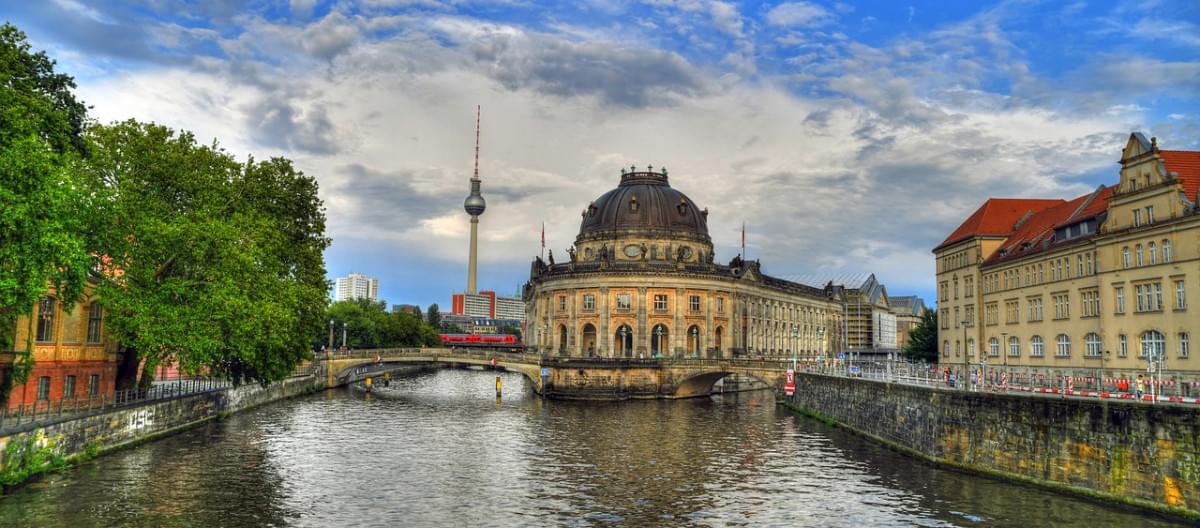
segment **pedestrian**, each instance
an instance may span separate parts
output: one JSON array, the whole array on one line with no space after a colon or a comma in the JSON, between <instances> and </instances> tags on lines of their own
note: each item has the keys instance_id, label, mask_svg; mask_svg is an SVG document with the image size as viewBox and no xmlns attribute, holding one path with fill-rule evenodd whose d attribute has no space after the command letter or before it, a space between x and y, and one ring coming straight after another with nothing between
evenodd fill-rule
<instances>
[{"instance_id":1,"label":"pedestrian","mask_svg":"<svg viewBox=\"0 0 1200 528\"><path fill-rule=\"evenodd\" d=\"M1135 392L1137 400L1141 400L1143 396L1145 387L1145 382L1142 375L1140 373L1137 377L1135 385Z\"/></svg>"}]
</instances>

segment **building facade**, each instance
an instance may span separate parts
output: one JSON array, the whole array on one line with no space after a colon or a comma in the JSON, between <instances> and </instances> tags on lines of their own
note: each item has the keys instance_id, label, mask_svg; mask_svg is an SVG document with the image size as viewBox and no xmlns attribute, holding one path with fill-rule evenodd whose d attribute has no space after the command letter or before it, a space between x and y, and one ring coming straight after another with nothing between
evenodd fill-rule
<instances>
[{"instance_id":1,"label":"building facade","mask_svg":"<svg viewBox=\"0 0 1200 528\"><path fill-rule=\"evenodd\" d=\"M523 321L525 317L525 308L524 301L518 298L498 296L494 291L484 290L477 294L465 293L453 293L450 314L475 318L482 318L506 320Z\"/></svg>"},{"instance_id":2,"label":"building facade","mask_svg":"<svg viewBox=\"0 0 1200 528\"><path fill-rule=\"evenodd\" d=\"M357 299L368 299L372 301L378 301L379 280L359 273L351 273L345 277L340 277L335 280L335 284L334 301L341 301Z\"/></svg>"},{"instance_id":3,"label":"building facade","mask_svg":"<svg viewBox=\"0 0 1200 528\"><path fill-rule=\"evenodd\" d=\"M1200 361L1190 355L1200 326L1200 314L1190 304L1200 292L1200 152L1160 150L1156 142L1134 132L1127 141L1120 160L1119 182L1071 200L988 200L934 251L937 261L940 362L964 372L984 363L1019 367L1041 375L1131 378L1146 371L1152 359L1189 391L1200 373Z\"/></svg>"},{"instance_id":4,"label":"building facade","mask_svg":"<svg viewBox=\"0 0 1200 528\"><path fill-rule=\"evenodd\" d=\"M916 296L897 296L889 298L890 310L895 316L897 348L904 350L909 340L911 331L921 323L926 309L923 300Z\"/></svg>"},{"instance_id":5,"label":"building facade","mask_svg":"<svg viewBox=\"0 0 1200 528\"><path fill-rule=\"evenodd\" d=\"M840 351L844 290L831 284L822 289L765 275L758 261L744 261L739 254L727 264L714 264L713 246L707 228L707 211L669 185L667 170L622 171L620 185L585 206L580 231L565 263L544 262L540 257L533 262L529 281L524 288L527 346L552 354L566 356L649 357L661 356L730 357L737 355L793 357L812 362Z\"/></svg>"},{"instance_id":6,"label":"building facade","mask_svg":"<svg viewBox=\"0 0 1200 528\"><path fill-rule=\"evenodd\" d=\"M42 410L53 401L56 405L63 399L85 401L105 397L111 401L115 390L119 356L117 348L108 342L103 305L87 288L83 300L72 306L65 306L57 299L52 289L32 310L33 325L27 316L18 317L14 345L23 349L32 328L34 365L25 384L13 386L9 394L7 405L10 409L37 407ZM3 361L4 376L9 375L14 353L8 353Z\"/></svg>"}]
</instances>

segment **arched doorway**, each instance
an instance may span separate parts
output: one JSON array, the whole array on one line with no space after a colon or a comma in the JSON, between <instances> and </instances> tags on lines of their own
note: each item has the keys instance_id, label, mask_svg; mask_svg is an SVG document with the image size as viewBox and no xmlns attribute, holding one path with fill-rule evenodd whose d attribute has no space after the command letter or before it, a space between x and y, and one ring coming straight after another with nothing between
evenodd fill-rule
<instances>
[{"instance_id":1,"label":"arched doorway","mask_svg":"<svg viewBox=\"0 0 1200 528\"><path fill-rule=\"evenodd\" d=\"M596 355L596 328L591 324L589 323L584 325L582 332L582 354L587 357L592 357Z\"/></svg>"},{"instance_id":2,"label":"arched doorway","mask_svg":"<svg viewBox=\"0 0 1200 528\"><path fill-rule=\"evenodd\" d=\"M687 350L689 355L693 357L699 358L701 354L701 338L700 331L697 325L693 325L687 329Z\"/></svg>"},{"instance_id":3,"label":"arched doorway","mask_svg":"<svg viewBox=\"0 0 1200 528\"><path fill-rule=\"evenodd\" d=\"M621 325L614 334L615 354L619 357L633 357L633 330L627 325Z\"/></svg>"},{"instance_id":4,"label":"arched doorway","mask_svg":"<svg viewBox=\"0 0 1200 528\"><path fill-rule=\"evenodd\" d=\"M723 344L722 342L723 334L723 327L718 326L714 332L713 351L712 358L721 358L721 352Z\"/></svg>"},{"instance_id":5,"label":"arched doorway","mask_svg":"<svg viewBox=\"0 0 1200 528\"><path fill-rule=\"evenodd\" d=\"M651 353L653 357L659 357L669 352L669 331L664 324L659 324L654 326L651 332Z\"/></svg>"},{"instance_id":6,"label":"arched doorway","mask_svg":"<svg viewBox=\"0 0 1200 528\"><path fill-rule=\"evenodd\" d=\"M568 335L566 325L559 325L559 331L558 350L560 355L565 355L567 350L567 339Z\"/></svg>"}]
</instances>

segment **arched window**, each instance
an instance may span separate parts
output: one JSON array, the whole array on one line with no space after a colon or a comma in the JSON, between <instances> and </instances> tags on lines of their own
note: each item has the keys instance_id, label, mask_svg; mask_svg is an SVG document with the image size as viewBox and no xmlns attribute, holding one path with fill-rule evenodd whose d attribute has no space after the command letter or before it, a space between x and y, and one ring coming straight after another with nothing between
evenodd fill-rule
<instances>
[{"instance_id":1,"label":"arched window","mask_svg":"<svg viewBox=\"0 0 1200 528\"><path fill-rule=\"evenodd\" d=\"M1153 265L1157 263L1157 255L1156 246L1155 242L1149 242L1148 247L1149 264Z\"/></svg>"},{"instance_id":2,"label":"arched window","mask_svg":"<svg viewBox=\"0 0 1200 528\"><path fill-rule=\"evenodd\" d=\"M989 355L993 357L999 356L999 340L993 336L989 341Z\"/></svg>"},{"instance_id":3,"label":"arched window","mask_svg":"<svg viewBox=\"0 0 1200 528\"><path fill-rule=\"evenodd\" d=\"M1141 350L1140 357L1158 357L1165 352L1165 338L1163 334L1154 330L1149 330L1141 334Z\"/></svg>"},{"instance_id":4,"label":"arched window","mask_svg":"<svg viewBox=\"0 0 1200 528\"><path fill-rule=\"evenodd\" d=\"M714 351L718 353L722 350L722 346L723 328L719 326L714 330Z\"/></svg>"},{"instance_id":5,"label":"arched window","mask_svg":"<svg viewBox=\"0 0 1200 528\"><path fill-rule=\"evenodd\" d=\"M1069 336L1063 334L1059 334L1056 339L1057 350L1056 351L1056 356L1061 357L1070 357L1070 349L1071 345Z\"/></svg>"},{"instance_id":6,"label":"arched window","mask_svg":"<svg viewBox=\"0 0 1200 528\"><path fill-rule=\"evenodd\" d=\"M665 325L657 324L651 331L651 352L653 356L658 357L665 355L669 353L669 331Z\"/></svg>"},{"instance_id":7,"label":"arched window","mask_svg":"<svg viewBox=\"0 0 1200 528\"><path fill-rule=\"evenodd\" d=\"M568 336L567 327L564 325L559 325L559 332L558 349L560 353L565 353L567 349L567 342Z\"/></svg>"},{"instance_id":8,"label":"arched window","mask_svg":"<svg viewBox=\"0 0 1200 528\"><path fill-rule=\"evenodd\" d=\"M1015 336L1009 337L1009 357L1019 357L1020 351L1019 338Z\"/></svg>"},{"instance_id":9,"label":"arched window","mask_svg":"<svg viewBox=\"0 0 1200 528\"><path fill-rule=\"evenodd\" d=\"M1093 332L1086 335L1085 338L1086 355L1089 357L1097 357L1101 356L1102 341L1099 335Z\"/></svg>"},{"instance_id":10,"label":"arched window","mask_svg":"<svg viewBox=\"0 0 1200 528\"><path fill-rule=\"evenodd\" d=\"M618 357L633 357L633 330L627 325L620 325L614 335L615 349L614 351Z\"/></svg>"},{"instance_id":11,"label":"arched window","mask_svg":"<svg viewBox=\"0 0 1200 528\"><path fill-rule=\"evenodd\" d=\"M1044 354L1044 342L1042 337L1037 335L1033 335L1031 339L1031 357L1042 357Z\"/></svg>"},{"instance_id":12,"label":"arched window","mask_svg":"<svg viewBox=\"0 0 1200 528\"><path fill-rule=\"evenodd\" d=\"M1131 267L1131 254L1129 248L1127 246L1122 249L1123 262L1123 266L1127 269Z\"/></svg>"},{"instance_id":13,"label":"arched window","mask_svg":"<svg viewBox=\"0 0 1200 528\"><path fill-rule=\"evenodd\" d=\"M950 353L950 344L948 340L945 340L943 344L943 356L945 357L949 357Z\"/></svg>"},{"instance_id":14,"label":"arched window","mask_svg":"<svg viewBox=\"0 0 1200 528\"><path fill-rule=\"evenodd\" d=\"M1171 262L1172 258L1171 243L1169 239L1164 239L1162 242L1162 262L1167 263Z\"/></svg>"}]
</instances>

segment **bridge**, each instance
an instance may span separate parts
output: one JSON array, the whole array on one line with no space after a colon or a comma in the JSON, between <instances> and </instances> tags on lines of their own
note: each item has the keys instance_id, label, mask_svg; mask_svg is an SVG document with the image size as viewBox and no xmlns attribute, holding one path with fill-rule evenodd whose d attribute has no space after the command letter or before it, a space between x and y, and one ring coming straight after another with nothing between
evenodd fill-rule
<instances>
[{"instance_id":1,"label":"bridge","mask_svg":"<svg viewBox=\"0 0 1200 528\"><path fill-rule=\"evenodd\" d=\"M786 369L791 361L751 359L655 358L651 359L617 358L550 357L538 354L515 353L496 350L470 350L435 348L396 348L360 350L330 353L323 358L328 386L337 386L357 381L367 376L417 365L436 367L479 366L520 373L529 379L535 390L544 396L565 399L622 399L689 398L709 395L716 382L731 374L751 377L763 382L773 389L777 397L782 395Z\"/></svg>"}]
</instances>

